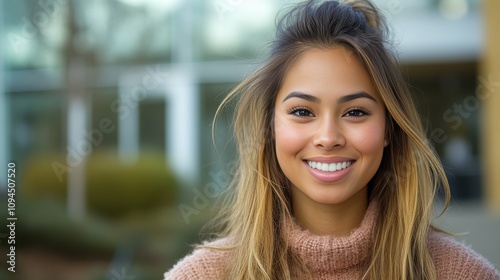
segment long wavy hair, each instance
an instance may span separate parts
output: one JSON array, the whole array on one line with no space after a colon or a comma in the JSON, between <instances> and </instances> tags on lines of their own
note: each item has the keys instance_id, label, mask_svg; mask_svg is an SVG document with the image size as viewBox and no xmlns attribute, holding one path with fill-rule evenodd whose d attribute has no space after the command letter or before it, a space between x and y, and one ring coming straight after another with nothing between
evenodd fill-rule
<instances>
[{"instance_id":1,"label":"long wavy hair","mask_svg":"<svg viewBox=\"0 0 500 280\"><path fill-rule=\"evenodd\" d=\"M387 128L390 144L385 149L380 167L368 185L370 198L378 201L380 214L376 226L370 261L362 279L436 279L436 272L426 244L429 231L435 229L432 225L433 203L438 187L443 186L445 197L445 210L449 200L449 187L444 171L436 153L427 138L408 88L401 74L397 59L388 42L388 29L383 16L369 0L323 1L309 0L296 5L277 22L276 40L272 42L271 52L264 65L241 83L224 99L216 114L215 122L218 114L225 106L235 100L234 131L238 154L236 173L228 189L229 194L217 219L220 226L220 236L226 238L229 245L217 249L230 250L231 256L227 263L225 279L292 279L297 268L307 274L307 267L289 251L282 230L286 221L291 221L291 200L289 190L290 182L281 170L276 157L273 123L275 99L288 70L301 54L311 49L330 49L340 46L352 51L364 65L381 97L386 107Z\"/></svg>"}]
</instances>

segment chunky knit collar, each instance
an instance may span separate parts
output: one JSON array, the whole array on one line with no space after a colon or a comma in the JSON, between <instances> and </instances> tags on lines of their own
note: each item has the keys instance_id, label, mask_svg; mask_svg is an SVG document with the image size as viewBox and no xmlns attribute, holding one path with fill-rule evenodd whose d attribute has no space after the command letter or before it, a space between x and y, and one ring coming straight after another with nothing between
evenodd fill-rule
<instances>
[{"instance_id":1,"label":"chunky knit collar","mask_svg":"<svg viewBox=\"0 0 500 280\"><path fill-rule=\"evenodd\" d=\"M352 231L349 235L340 237L312 235L309 231L303 229L295 222L289 223L286 237L291 251L298 256L309 269L312 274L319 274L330 273L343 270L357 269L367 263L372 245L374 229L378 214L378 204L373 200L369 205L360 226Z\"/></svg>"}]
</instances>

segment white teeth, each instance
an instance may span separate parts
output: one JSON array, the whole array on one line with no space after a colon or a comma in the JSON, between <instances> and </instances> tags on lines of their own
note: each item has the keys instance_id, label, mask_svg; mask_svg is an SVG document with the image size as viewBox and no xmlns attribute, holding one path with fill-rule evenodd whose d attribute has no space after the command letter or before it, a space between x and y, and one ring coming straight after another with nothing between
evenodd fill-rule
<instances>
[{"instance_id":1,"label":"white teeth","mask_svg":"<svg viewBox=\"0 0 500 280\"><path fill-rule=\"evenodd\" d=\"M308 165L312 168L323 171L328 172L332 172L348 168L351 164L351 161L332 163L328 164L328 163L315 162L311 161L307 161Z\"/></svg>"},{"instance_id":2,"label":"white teeth","mask_svg":"<svg viewBox=\"0 0 500 280\"><path fill-rule=\"evenodd\" d=\"M328 171L333 172L331 171L336 171L336 165L334 164L329 164L329 168Z\"/></svg>"},{"instance_id":3,"label":"white teeth","mask_svg":"<svg viewBox=\"0 0 500 280\"><path fill-rule=\"evenodd\" d=\"M322 166L321 170L324 171L328 171L329 167L329 164L323 163Z\"/></svg>"}]
</instances>

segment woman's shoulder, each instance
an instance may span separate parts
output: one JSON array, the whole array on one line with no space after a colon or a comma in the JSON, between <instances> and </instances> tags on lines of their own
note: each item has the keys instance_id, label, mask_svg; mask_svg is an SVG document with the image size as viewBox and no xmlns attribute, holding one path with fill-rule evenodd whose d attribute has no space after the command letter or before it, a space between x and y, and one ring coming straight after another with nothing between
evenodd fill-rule
<instances>
[{"instance_id":1,"label":"woman's shoulder","mask_svg":"<svg viewBox=\"0 0 500 280\"><path fill-rule=\"evenodd\" d=\"M227 261L229 250L211 248L213 247L223 247L228 245L227 239L218 239L211 242L205 242L202 247L197 248L190 254L186 256L175 264L171 269L164 274L164 280L179 280L216 279L220 279L224 271L224 265Z\"/></svg>"},{"instance_id":2,"label":"woman's shoulder","mask_svg":"<svg viewBox=\"0 0 500 280\"><path fill-rule=\"evenodd\" d=\"M436 232L430 232L428 240L428 248L436 268L438 279L451 279L455 280L464 279L500 280L500 273L485 258L463 243L457 241L453 238L444 234Z\"/></svg>"}]
</instances>

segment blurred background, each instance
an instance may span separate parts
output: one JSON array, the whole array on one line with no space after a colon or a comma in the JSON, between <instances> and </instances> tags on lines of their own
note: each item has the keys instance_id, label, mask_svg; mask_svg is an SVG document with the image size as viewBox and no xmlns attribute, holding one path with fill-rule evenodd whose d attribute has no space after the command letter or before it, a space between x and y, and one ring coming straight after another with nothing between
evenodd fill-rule
<instances>
[{"instance_id":1,"label":"blurred background","mask_svg":"<svg viewBox=\"0 0 500 280\"><path fill-rule=\"evenodd\" d=\"M233 173L234 145L231 138L231 108L225 110L216 125L215 147L211 137L212 121L216 108L224 96L263 61L273 36L276 14L292 1L236 0L0 0L0 167L1 222L7 222L7 165L12 162L16 164L16 273L7 272L8 227L0 227L0 279L60 279L157 279L191 249L190 245L203 239L197 234L217 210L217 199ZM471 233L460 237L500 269L500 131L496 111L500 104L500 2L495 0L376 0L393 29L393 41L401 60L403 74L410 84L430 138L444 164L452 187L453 203L448 212L436 221L450 231Z\"/></svg>"}]
</instances>

